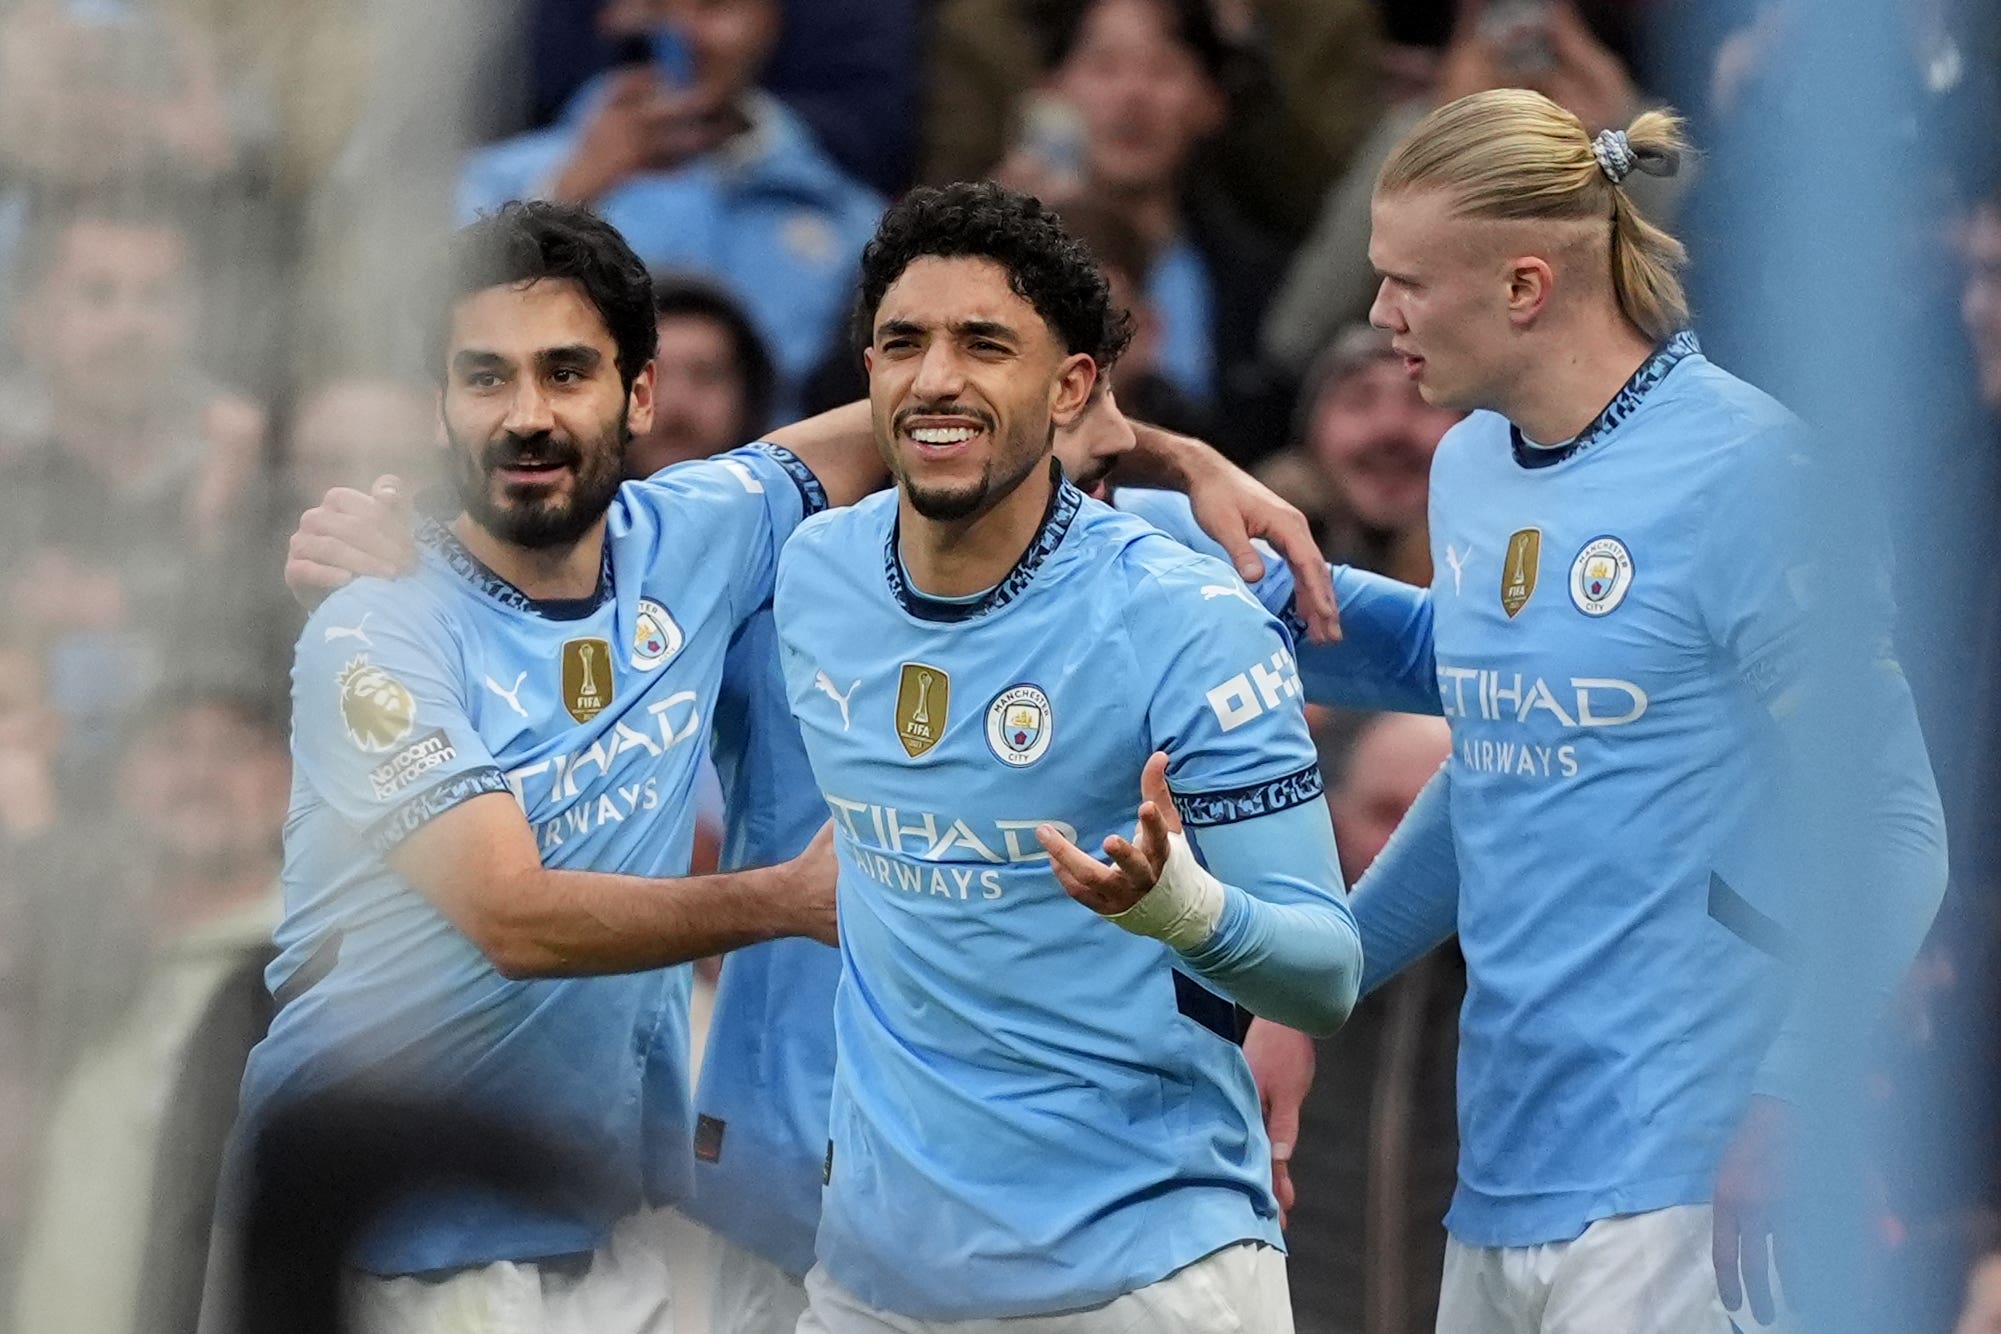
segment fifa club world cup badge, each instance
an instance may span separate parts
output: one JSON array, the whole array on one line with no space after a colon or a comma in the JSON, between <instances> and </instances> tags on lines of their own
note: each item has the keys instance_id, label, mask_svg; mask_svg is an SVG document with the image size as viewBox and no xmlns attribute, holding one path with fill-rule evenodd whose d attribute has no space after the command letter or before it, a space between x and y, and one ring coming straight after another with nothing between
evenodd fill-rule
<instances>
[{"instance_id":1,"label":"fifa club world cup badge","mask_svg":"<svg viewBox=\"0 0 2001 1334\"><path fill-rule=\"evenodd\" d=\"M905 663L902 667L895 712L895 722L898 738L909 757L916 758L931 750L941 737L946 725L950 685L949 675L942 669L921 663Z\"/></svg>"},{"instance_id":2,"label":"fifa club world cup badge","mask_svg":"<svg viewBox=\"0 0 2001 1334\"><path fill-rule=\"evenodd\" d=\"M1500 600L1506 615L1512 619L1527 605L1536 590L1539 568L1541 534L1538 528L1526 528L1515 532L1509 539L1503 564Z\"/></svg>"},{"instance_id":3,"label":"fifa club world cup badge","mask_svg":"<svg viewBox=\"0 0 2001 1334\"><path fill-rule=\"evenodd\" d=\"M1606 615L1622 602L1632 583L1634 568L1632 558L1625 544L1616 537L1604 536L1595 539L1585 545L1574 560L1570 577L1570 590L1574 605L1587 616L1597 617Z\"/></svg>"},{"instance_id":4,"label":"fifa club world cup badge","mask_svg":"<svg viewBox=\"0 0 2001 1334\"><path fill-rule=\"evenodd\" d=\"M1022 683L1002 691L989 705L986 718L986 735L991 750L1002 762L1012 767L1025 767L1034 763L1047 751L1051 740L1052 718L1050 703L1045 693L1032 684Z\"/></svg>"},{"instance_id":5,"label":"fifa club world cup badge","mask_svg":"<svg viewBox=\"0 0 2001 1334\"><path fill-rule=\"evenodd\" d=\"M602 638L585 638L566 641L561 658L562 694L565 705L572 717L579 723L588 722L612 702L615 690L609 641Z\"/></svg>"}]
</instances>

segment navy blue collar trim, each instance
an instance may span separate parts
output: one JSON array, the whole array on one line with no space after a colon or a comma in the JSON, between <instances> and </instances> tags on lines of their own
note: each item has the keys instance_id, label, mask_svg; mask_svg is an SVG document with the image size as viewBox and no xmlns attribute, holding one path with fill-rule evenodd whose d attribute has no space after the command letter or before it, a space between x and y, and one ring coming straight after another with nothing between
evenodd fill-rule
<instances>
[{"instance_id":1,"label":"navy blue collar trim","mask_svg":"<svg viewBox=\"0 0 2001 1334\"><path fill-rule=\"evenodd\" d=\"M429 517L419 520L416 537L420 544L435 551L452 570L492 601L513 610L526 612L553 621L585 620L611 599L614 587L609 539L604 542L602 565L596 590L591 597L575 599L534 599L485 565L467 549L445 523Z\"/></svg>"},{"instance_id":2,"label":"navy blue collar trim","mask_svg":"<svg viewBox=\"0 0 2001 1334\"><path fill-rule=\"evenodd\" d=\"M1602 411L1572 440L1560 446L1544 448L1529 444L1516 427L1510 424L1510 442L1515 461L1523 468L1536 469L1561 463L1600 441L1633 414L1643 400L1679 362L1700 350L1694 331L1684 329L1665 340L1635 372Z\"/></svg>"},{"instance_id":3,"label":"navy blue collar trim","mask_svg":"<svg viewBox=\"0 0 2001 1334\"><path fill-rule=\"evenodd\" d=\"M946 623L963 622L999 609L1024 593L1039 567L1057 550L1086 497L1062 475L1059 465L1052 461L1051 470L1055 484L1039 531L1005 578L975 601L949 602L927 597L908 583L899 556L900 519L892 524L885 550L885 575L893 596L910 615L921 620Z\"/></svg>"}]
</instances>

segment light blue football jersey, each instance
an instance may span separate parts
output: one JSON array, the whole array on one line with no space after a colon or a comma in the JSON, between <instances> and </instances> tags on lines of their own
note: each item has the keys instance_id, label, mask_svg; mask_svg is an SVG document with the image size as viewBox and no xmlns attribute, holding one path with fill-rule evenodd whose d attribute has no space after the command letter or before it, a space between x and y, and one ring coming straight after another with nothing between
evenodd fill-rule
<instances>
[{"instance_id":1,"label":"light blue football jersey","mask_svg":"<svg viewBox=\"0 0 2001 1334\"><path fill-rule=\"evenodd\" d=\"M838 1055L817 1256L834 1279L872 1305L922 1318L997 1316L1088 1307L1150 1283L1222 1246L1244 1240L1280 1244L1257 1097L1237 1044L1234 1006L1198 975L1260 1009L1298 1007L1322 1028L1340 1021L1358 968L1293 658L1282 629L1224 566L1058 483L1040 532L1006 579L977 599L943 603L911 588L897 559L893 492L802 527L782 558L775 608L788 695L838 834L843 972L834 1011ZM1131 831L1140 770L1153 749L1167 750L1177 803L1212 871L1234 888L1214 939L1192 955L1122 932L1070 898L1052 876L1033 831L1046 820L1094 852L1108 834Z\"/></svg>"},{"instance_id":2,"label":"light blue football jersey","mask_svg":"<svg viewBox=\"0 0 2001 1334\"><path fill-rule=\"evenodd\" d=\"M1805 544L1794 525L1806 476L1804 429L1776 402L1708 362L1686 333L1664 344L1587 430L1559 449L1536 448L1495 413L1475 413L1446 434L1433 463L1431 500L1437 676L1454 743L1444 789L1420 802L1354 899L1374 984L1456 927L1469 969L1459 1057L1460 1182L1446 1225L1465 1244L1514 1247L1574 1238L1594 1219L1708 1201L1720 1155L1740 1121L1783 1001L1786 812L1774 805L1785 717L1807 673ZM1886 670L1877 762L1889 765L1886 812L1916 830L1915 845L1936 834L1937 799L1906 689ZM1423 846L1449 828L1449 846Z\"/></svg>"},{"instance_id":3,"label":"light blue football jersey","mask_svg":"<svg viewBox=\"0 0 2001 1334\"><path fill-rule=\"evenodd\" d=\"M795 1274L803 1274L813 1261L835 1060L833 1010L840 969L839 951L804 940L781 940L734 951L725 962L714 1005L697 1096L695 1192L686 1209L705 1225ZM768 612L751 620L731 648L717 715L714 755L728 810L723 864L726 869L778 863L799 853L827 818L779 671L774 622ZM1431 655L1429 592L1344 566L1332 571L1344 627L1344 639L1328 646L1303 642L1289 567L1266 552L1266 574L1250 590L1293 634L1306 699L1335 706L1436 713L1439 706ZM1189 548L1220 556L1223 550L1199 528L1184 494L1143 488L1120 488L1112 501L1120 511L1138 515ZM814 680L814 686L837 708L850 703L859 680Z\"/></svg>"},{"instance_id":4,"label":"light blue football jersey","mask_svg":"<svg viewBox=\"0 0 2001 1334\"><path fill-rule=\"evenodd\" d=\"M424 1195L406 1202L365 1237L356 1261L377 1273L407 1273L591 1251L620 1211L686 1195L690 1125L687 968L600 978L508 981L384 856L424 823L474 795L508 792L521 803L548 866L674 878L688 873L697 777L729 642L769 602L779 546L825 499L813 475L788 452L761 444L623 486L613 504L598 595L574 602L534 602L484 567L440 524L425 525L419 571L397 582L361 580L330 597L304 628L294 664L294 785L285 838L284 917L267 981L284 1003L245 1073L243 1124L251 1129L272 1106L309 1095L364 1090L467 1108L543 1135L630 1190L545 1210L495 1194Z\"/></svg>"}]
</instances>

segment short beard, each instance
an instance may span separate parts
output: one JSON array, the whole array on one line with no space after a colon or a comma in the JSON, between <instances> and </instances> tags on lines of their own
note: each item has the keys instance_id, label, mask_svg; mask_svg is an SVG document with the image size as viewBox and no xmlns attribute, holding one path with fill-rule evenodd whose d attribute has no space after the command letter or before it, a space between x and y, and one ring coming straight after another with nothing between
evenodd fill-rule
<instances>
[{"instance_id":1,"label":"short beard","mask_svg":"<svg viewBox=\"0 0 2001 1334\"><path fill-rule=\"evenodd\" d=\"M997 477L994 472L996 461L990 458L976 484L955 489L923 489L908 476L898 477L915 513L928 520L947 523L959 522L978 517L1010 495L1047 460L1046 443L1045 448L1037 452L1011 450L1002 461L1010 465L1007 472Z\"/></svg>"},{"instance_id":2,"label":"short beard","mask_svg":"<svg viewBox=\"0 0 2001 1334\"><path fill-rule=\"evenodd\" d=\"M628 424L628 409L622 406L615 424L587 448L549 439L524 441L509 437L485 450L477 450L446 428L452 447L453 478L462 507L475 524L493 536L512 545L531 550L573 545L605 515L623 479L625 460L632 437ZM522 455L571 464L573 468L573 488L568 498L508 506L494 502L491 477L494 469Z\"/></svg>"}]
</instances>

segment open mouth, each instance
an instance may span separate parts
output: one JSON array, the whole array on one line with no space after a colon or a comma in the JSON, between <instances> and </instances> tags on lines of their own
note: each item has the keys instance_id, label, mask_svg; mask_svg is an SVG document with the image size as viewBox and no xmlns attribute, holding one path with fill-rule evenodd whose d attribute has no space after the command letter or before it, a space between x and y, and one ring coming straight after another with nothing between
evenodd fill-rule
<instances>
[{"instance_id":1,"label":"open mouth","mask_svg":"<svg viewBox=\"0 0 2001 1334\"><path fill-rule=\"evenodd\" d=\"M963 453L986 432L981 424L964 420L945 422L933 421L905 424L902 435L919 457L927 459L942 459Z\"/></svg>"},{"instance_id":2,"label":"open mouth","mask_svg":"<svg viewBox=\"0 0 2001 1334\"><path fill-rule=\"evenodd\" d=\"M536 461L517 461L503 465L497 465L492 470L493 474L504 482L514 485L534 485L548 482L571 470L571 464L556 461L540 460Z\"/></svg>"}]
</instances>

